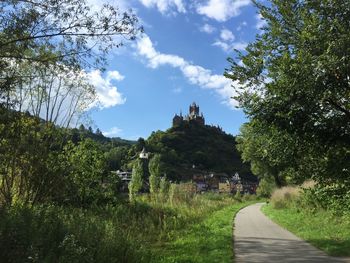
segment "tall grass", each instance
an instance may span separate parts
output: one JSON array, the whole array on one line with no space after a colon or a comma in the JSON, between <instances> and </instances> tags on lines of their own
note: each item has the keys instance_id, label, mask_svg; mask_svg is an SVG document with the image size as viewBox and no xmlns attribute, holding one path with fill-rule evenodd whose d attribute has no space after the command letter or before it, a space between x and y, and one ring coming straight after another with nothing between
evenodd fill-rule
<instances>
[{"instance_id":1,"label":"tall grass","mask_svg":"<svg viewBox=\"0 0 350 263\"><path fill-rule=\"evenodd\" d=\"M302 238L331 255L338 256L350 256L350 223L349 210L344 209L346 204L342 203L342 198L333 203L331 198L329 201L327 195L323 196L316 192L324 190L319 188L312 181L308 181L301 186L285 187L274 191L270 199L270 205L263 207L263 211L273 220L298 236ZM325 201L332 205L324 205ZM322 200L319 199L321 195Z\"/></svg>"},{"instance_id":2,"label":"tall grass","mask_svg":"<svg viewBox=\"0 0 350 263\"><path fill-rule=\"evenodd\" d=\"M272 194L270 200L271 203L274 208L279 209L293 206L297 202L299 198L301 193L301 189L299 187L287 186L288 187L283 187L275 190Z\"/></svg>"},{"instance_id":3,"label":"tall grass","mask_svg":"<svg viewBox=\"0 0 350 263\"><path fill-rule=\"evenodd\" d=\"M174 192L168 195L160 194L155 196L145 195L140 195L135 198L135 202L121 202L113 205L95 206L88 208L67 207L54 205L45 205L30 207L17 206L0 210L0 258L2 262L151 262L153 257L153 248L177 237L181 231L189 226L196 224L204 220L210 214L234 203L234 199L230 196L214 194L197 195L184 191L181 186L172 186Z\"/></svg>"}]
</instances>

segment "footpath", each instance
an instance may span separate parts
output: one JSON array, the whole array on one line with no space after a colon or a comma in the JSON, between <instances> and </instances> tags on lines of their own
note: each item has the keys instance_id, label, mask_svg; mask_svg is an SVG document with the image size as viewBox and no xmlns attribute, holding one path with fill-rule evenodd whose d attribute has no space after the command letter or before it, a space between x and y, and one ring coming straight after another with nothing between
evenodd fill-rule
<instances>
[{"instance_id":1,"label":"footpath","mask_svg":"<svg viewBox=\"0 0 350 263\"><path fill-rule=\"evenodd\" d=\"M234 236L234 242L235 262L240 263L242 262L247 263L268 262L270 263L277 262L289 263L287 262L330 263L350 262L348 259L337 258L328 256L323 252L310 244L302 240L273 222L263 214L260 210L262 203L258 203L247 207L238 212L235 219Z\"/></svg>"}]
</instances>

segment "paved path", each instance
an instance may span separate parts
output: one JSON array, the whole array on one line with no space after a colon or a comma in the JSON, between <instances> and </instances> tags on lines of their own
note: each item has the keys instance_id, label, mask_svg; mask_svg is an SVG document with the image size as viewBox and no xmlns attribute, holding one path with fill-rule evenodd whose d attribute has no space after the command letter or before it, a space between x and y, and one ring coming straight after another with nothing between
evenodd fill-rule
<instances>
[{"instance_id":1,"label":"paved path","mask_svg":"<svg viewBox=\"0 0 350 263\"><path fill-rule=\"evenodd\" d=\"M284 263L291 262L314 262L327 263L350 262L342 259L327 256L326 254L274 223L263 214L260 209L263 204L261 203L249 206L239 211L235 219L234 238L235 262L239 263L272 262Z\"/></svg>"}]
</instances>

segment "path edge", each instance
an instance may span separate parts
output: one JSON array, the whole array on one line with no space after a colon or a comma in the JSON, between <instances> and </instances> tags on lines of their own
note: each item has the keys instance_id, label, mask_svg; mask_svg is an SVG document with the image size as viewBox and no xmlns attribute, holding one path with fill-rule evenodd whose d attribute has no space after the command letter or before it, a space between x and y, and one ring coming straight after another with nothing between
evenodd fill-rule
<instances>
[{"instance_id":1,"label":"path edge","mask_svg":"<svg viewBox=\"0 0 350 263\"><path fill-rule=\"evenodd\" d=\"M257 201L255 202L249 203L243 206L239 209L233 214L232 223L232 235L231 244L232 258L232 262L235 262L235 256L234 241L235 237L234 235L235 219L237 214L243 209L251 205L257 204L258 203L262 203L266 204L266 202Z\"/></svg>"}]
</instances>

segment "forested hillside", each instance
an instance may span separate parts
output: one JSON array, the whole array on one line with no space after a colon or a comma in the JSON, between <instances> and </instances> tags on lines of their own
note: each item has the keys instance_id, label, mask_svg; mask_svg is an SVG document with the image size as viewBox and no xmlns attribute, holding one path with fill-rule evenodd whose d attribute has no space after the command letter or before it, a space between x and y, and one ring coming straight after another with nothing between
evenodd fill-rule
<instances>
[{"instance_id":1,"label":"forested hillside","mask_svg":"<svg viewBox=\"0 0 350 263\"><path fill-rule=\"evenodd\" d=\"M145 142L148 152L161 154L163 163L165 163L168 177L174 180L187 180L192 178L193 173L198 172L222 172L232 176L237 171L245 180L257 180L251 174L248 166L242 163L240 156L236 149L235 137L226 133L217 127L205 125L201 125L194 122L185 122L180 125L171 128L164 132L160 131L154 132Z\"/></svg>"}]
</instances>

